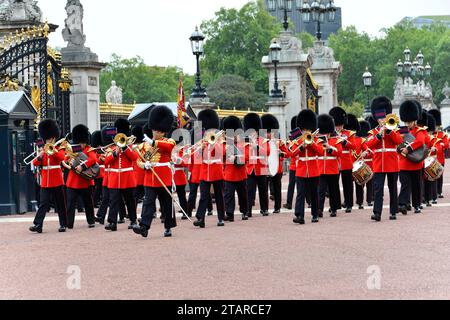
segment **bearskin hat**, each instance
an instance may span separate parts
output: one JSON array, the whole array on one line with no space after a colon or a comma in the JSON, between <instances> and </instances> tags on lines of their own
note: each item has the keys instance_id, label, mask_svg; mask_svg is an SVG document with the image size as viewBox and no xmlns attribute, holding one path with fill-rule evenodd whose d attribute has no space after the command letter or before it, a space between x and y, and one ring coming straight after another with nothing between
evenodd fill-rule
<instances>
[{"instance_id":1,"label":"bearskin hat","mask_svg":"<svg viewBox=\"0 0 450 320\"><path fill-rule=\"evenodd\" d=\"M320 134L332 134L336 131L335 126L335 124L333 118L329 115L323 114L318 117L318 125Z\"/></svg>"},{"instance_id":2,"label":"bearskin hat","mask_svg":"<svg viewBox=\"0 0 450 320\"><path fill-rule=\"evenodd\" d=\"M79 125L75 126L72 131L72 135L73 143L76 144L89 144L91 136L88 128L84 125Z\"/></svg>"},{"instance_id":3,"label":"bearskin hat","mask_svg":"<svg viewBox=\"0 0 450 320\"><path fill-rule=\"evenodd\" d=\"M420 121L422 119L423 113L423 109L422 105L419 101L415 100L411 100L417 105L419 112L419 117L418 121Z\"/></svg>"},{"instance_id":4,"label":"bearskin hat","mask_svg":"<svg viewBox=\"0 0 450 320\"><path fill-rule=\"evenodd\" d=\"M240 119L238 117L234 116L228 116L230 117L226 117L223 122L223 130L235 130L243 129L242 123Z\"/></svg>"},{"instance_id":5,"label":"bearskin hat","mask_svg":"<svg viewBox=\"0 0 450 320\"><path fill-rule=\"evenodd\" d=\"M421 116L419 120L417 121L417 125L423 127L429 126L428 125L428 116L429 116L427 111L426 110L422 110Z\"/></svg>"},{"instance_id":6,"label":"bearskin hat","mask_svg":"<svg viewBox=\"0 0 450 320\"><path fill-rule=\"evenodd\" d=\"M367 121L361 121L359 122L360 128L361 129L357 132L357 136L363 138L365 138L369 136L369 131L371 131L371 126L369 122Z\"/></svg>"},{"instance_id":7,"label":"bearskin hat","mask_svg":"<svg viewBox=\"0 0 450 320\"><path fill-rule=\"evenodd\" d=\"M292 131L298 128L297 124L298 116L294 116L291 120L291 131Z\"/></svg>"},{"instance_id":8,"label":"bearskin hat","mask_svg":"<svg viewBox=\"0 0 450 320\"><path fill-rule=\"evenodd\" d=\"M317 116L312 110L306 109L308 110L302 110L297 117L297 120L296 127L302 130L308 130L312 132L316 131L318 127L318 123Z\"/></svg>"},{"instance_id":9,"label":"bearskin hat","mask_svg":"<svg viewBox=\"0 0 450 320\"><path fill-rule=\"evenodd\" d=\"M144 136L143 128L140 126L134 126L131 131L131 133L135 138L136 136L136 143L139 144L143 142Z\"/></svg>"},{"instance_id":10,"label":"bearskin hat","mask_svg":"<svg viewBox=\"0 0 450 320\"><path fill-rule=\"evenodd\" d=\"M261 119L259 115L255 113L248 113L244 118L244 130L247 131L252 129L256 131L258 131L262 129L262 123Z\"/></svg>"},{"instance_id":11,"label":"bearskin hat","mask_svg":"<svg viewBox=\"0 0 450 320\"><path fill-rule=\"evenodd\" d=\"M346 130L348 130L356 132L360 131L360 123L357 117L356 116L352 114L348 114L348 123L345 127Z\"/></svg>"},{"instance_id":12,"label":"bearskin hat","mask_svg":"<svg viewBox=\"0 0 450 320\"><path fill-rule=\"evenodd\" d=\"M340 126L347 125L348 119L348 117L346 111L340 107L335 107L330 110L329 114L334 120L335 126Z\"/></svg>"},{"instance_id":13,"label":"bearskin hat","mask_svg":"<svg viewBox=\"0 0 450 320\"><path fill-rule=\"evenodd\" d=\"M97 148L102 146L102 132L100 131L96 131L92 133L91 141L91 145L93 148Z\"/></svg>"},{"instance_id":14,"label":"bearskin hat","mask_svg":"<svg viewBox=\"0 0 450 320\"><path fill-rule=\"evenodd\" d=\"M435 120L437 128L442 126L442 117L441 112L437 109L432 109L434 110L430 110L429 113Z\"/></svg>"},{"instance_id":15,"label":"bearskin hat","mask_svg":"<svg viewBox=\"0 0 450 320\"><path fill-rule=\"evenodd\" d=\"M408 100L401 104L400 109L400 116L402 121L405 122L411 122L419 120L420 116L418 104L411 100Z\"/></svg>"},{"instance_id":16,"label":"bearskin hat","mask_svg":"<svg viewBox=\"0 0 450 320\"><path fill-rule=\"evenodd\" d=\"M428 121L427 125L429 133L430 132L436 132L437 128L437 126L435 118L429 113L428 114Z\"/></svg>"},{"instance_id":17,"label":"bearskin hat","mask_svg":"<svg viewBox=\"0 0 450 320\"><path fill-rule=\"evenodd\" d=\"M102 128L101 132L102 144L103 146L107 146L113 143L113 140L116 133L117 133L116 128L106 126Z\"/></svg>"},{"instance_id":18,"label":"bearskin hat","mask_svg":"<svg viewBox=\"0 0 450 320\"><path fill-rule=\"evenodd\" d=\"M60 132L57 124L55 120L49 119L47 119L40 122L38 128L39 134L42 139L44 141L52 139L52 138L57 139L60 137Z\"/></svg>"},{"instance_id":19,"label":"bearskin hat","mask_svg":"<svg viewBox=\"0 0 450 320\"><path fill-rule=\"evenodd\" d=\"M207 110L202 110L198 115L198 119L202 124L202 128L206 131L213 129L219 129L220 125L220 120L218 115L216 111L212 109L205 109Z\"/></svg>"},{"instance_id":20,"label":"bearskin hat","mask_svg":"<svg viewBox=\"0 0 450 320\"><path fill-rule=\"evenodd\" d=\"M382 118L377 114L381 113L385 115L391 114L393 110L392 104L390 99L384 96L380 96L372 100L371 107L372 116L376 119Z\"/></svg>"},{"instance_id":21,"label":"bearskin hat","mask_svg":"<svg viewBox=\"0 0 450 320\"><path fill-rule=\"evenodd\" d=\"M275 130L279 130L280 128L279 122L277 118L271 114L264 114L261 118L262 126L265 131L266 129L268 133L270 133Z\"/></svg>"},{"instance_id":22,"label":"bearskin hat","mask_svg":"<svg viewBox=\"0 0 450 320\"><path fill-rule=\"evenodd\" d=\"M160 105L162 106L155 106L151 111L149 115L148 124L148 128L153 131L157 131L165 133L169 133L174 125L175 118L172 111L166 106Z\"/></svg>"},{"instance_id":23,"label":"bearskin hat","mask_svg":"<svg viewBox=\"0 0 450 320\"><path fill-rule=\"evenodd\" d=\"M130 123L127 119L121 118L117 120L116 120L114 124L114 126L117 130L117 133L120 134L124 134L127 136L131 136Z\"/></svg>"},{"instance_id":24,"label":"bearskin hat","mask_svg":"<svg viewBox=\"0 0 450 320\"><path fill-rule=\"evenodd\" d=\"M370 116L366 118L365 121L367 121L370 125L371 130L372 130L378 127L379 126L378 121L372 116Z\"/></svg>"}]
</instances>

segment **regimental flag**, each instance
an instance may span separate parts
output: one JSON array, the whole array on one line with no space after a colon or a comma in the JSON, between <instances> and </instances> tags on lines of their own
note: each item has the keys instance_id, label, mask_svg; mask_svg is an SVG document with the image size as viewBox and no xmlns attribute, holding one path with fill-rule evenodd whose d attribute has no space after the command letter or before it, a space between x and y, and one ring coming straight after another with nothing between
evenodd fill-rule
<instances>
[{"instance_id":1,"label":"regimental flag","mask_svg":"<svg viewBox=\"0 0 450 320\"><path fill-rule=\"evenodd\" d=\"M178 109L177 107L178 113L177 111L178 117L178 127L183 129L188 122L189 120L189 117L186 110L185 103L186 101L185 94L183 86L183 82L181 78L180 81L178 91L178 98L177 103Z\"/></svg>"}]
</instances>

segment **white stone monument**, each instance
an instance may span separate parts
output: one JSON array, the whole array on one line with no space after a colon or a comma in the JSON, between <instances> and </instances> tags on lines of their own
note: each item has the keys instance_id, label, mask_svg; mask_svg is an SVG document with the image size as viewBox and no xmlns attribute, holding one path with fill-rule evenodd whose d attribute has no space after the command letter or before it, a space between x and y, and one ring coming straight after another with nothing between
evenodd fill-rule
<instances>
[{"instance_id":1,"label":"white stone monument","mask_svg":"<svg viewBox=\"0 0 450 320\"><path fill-rule=\"evenodd\" d=\"M68 0L66 6L67 17L65 21L65 27L62 33L64 40L68 43L66 48L61 49L63 66L69 70L73 84L71 91L71 123L72 127L79 124L85 124L92 132L100 129L100 85L99 80L100 74L100 70L107 65L98 61L98 56L85 46L86 37L83 30L83 18L84 12L83 7L79 0Z\"/></svg>"},{"instance_id":2,"label":"white stone monument","mask_svg":"<svg viewBox=\"0 0 450 320\"><path fill-rule=\"evenodd\" d=\"M116 81L112 81L111 83L111 87L107 90L106 95L106 102L109 104L117 105L122 104L123 100L123 97L122 88L121 88L116 85Z\"/></svg>"},{"instance_id":3,"label":"white stone monument","mask_svg":"<svg viewBox=\"0 0 450 320\"><path fill-rule=\"evenodd\" d=\"M442 116L442 124L444 129L445 129L449 126L450 126L450 88L448 82L446 82L442 92L444 94L445 98L441 103L440 109Z\"/></svg>"},{"instance_id":4,"label":"white stone monument","mask_svg":"<svg viewBox=\"0 0 450 320\"><path fill-rule=\"evenodd\" d=\"M313 64L310 69L315 82L319 85L319 96L321 97L319 101L319 114L328 113L333 107L338 106L337 81L343 69L340 62L334 60L334 51L330 48L326 46L324 41L314 41L314 47L309 49L309 54L312 56Z\"/></svg>"},{"instance_id":5,"label":"white stone monument","mask_svg":"<svg viewBox=\"0 0 450 320\"><path fill-rule=\"evenodd\" d=\"M430 83L426 83L425 81L421 80L416 83L412 79L408 77L404 78L399 77L396 82L394 89L394 98L392 102L393 106L393 112L398 115L400 106L404 101L409 100L416 100L420 102L425 110L431 110L437 108L433 101L433 91Z\"/></svg>"},{"instance_id":6,"label":"white stone monument","mask_svg":"<svg viewBox=\"0 0 450 320\"><path fill-rule=\"evenodd\" d=\"M276 42L280 44L282 49L280 61L277 65L278 80L284 92L285 97L282 99L271 99L267 105L269 109L268 112L276 116L280 123L280 134L282 139L286 138L290 129L290 123L292 118L298 115L300 111L307 108L306 81L307 70L312 64L312 57L308 54L303 52L301 41L293 35L292 31L281 31L280 37L275 38L272 42ZM263 67L269 70L269 90L274 89L275 72L274 65L268 56L263 56L262 61Z\"/></svg>"}]
</instances>

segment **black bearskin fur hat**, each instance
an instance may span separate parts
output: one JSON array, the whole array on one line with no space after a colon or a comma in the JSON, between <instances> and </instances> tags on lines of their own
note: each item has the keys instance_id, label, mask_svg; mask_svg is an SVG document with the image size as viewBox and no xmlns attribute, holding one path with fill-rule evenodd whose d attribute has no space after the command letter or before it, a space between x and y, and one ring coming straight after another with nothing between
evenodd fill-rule
<instances>
[{"instance_id":1,"label":"black bearskin fur hat","mask_svg":"<svg viewBox=\"0 0 450 320\"><path fill-rule=\"evenodd\" d=\"M165 133L169 133L171 131L174 124L175 118L172 111L166 106L155 106L152 110L149 115L148 124L148 129L153 131L157 131Z\"/></svg>"},{"instance_id":2,"label":"black bearskin fur hat","mask_svg":"<svg viewBox=\"0 0 450 320\"><path fill-rule=\"evenodd\" d=\"M360 123L359 121L360 127L360 129L357 134L358 137L365 138L369 136L369 132L372 129L370 123L367 121L361 121Z\"/></svg>"},{"instance_id":3,"label":"black bearskin fur hat","mask_svg":"<svg viewBox=\"0 0 450 320\"><path fill-rule=\"evenodd\" d=\"M207 110L202 110L198 115L198 119L202 124L202 128L206 131L213 129L219 129L220 125L220 120L218 115L216 111L212 109L205 109Z\"/></svg>"},{"instance_id":4,"label":"black bearskin fur hat","mask_svg":"<svg viewBox=\"0 0 450 320\"><path fill-rule=\"evenodd\" d=\"M118 135L120 133L125 134L128 138L131 134L130 128L130 124L128 120L123 118L119 118L121 119L116 120L114 124L114 126L117 130Z\"/></svg>"},{"instance_id":5,"label":"black bearskin fur hat","mask_svg":"<svg viewBox=\"0 0 450 320\"><path fill-rule=\"evenodd\" d=\"M415 100L411 100L417 105L419 112L419 117L418 121L422 120L423 113L423 109L422 105L419 101Z\"/></svg>"},{"instance_id":6,"label":"black bearskin fur hat","mask_svg":"<svg viewBox=\"0 0 450 320\"><path fill-rule=\"evenodd\" d=\"M102 141L102 132L100 131L94 131L91 138L91 145L93 148L97 148L103 146Z\"/></svg>"},{"instance_id":7,"label":"black bearskin fur hat","mask_svg":"<svg viewBox=\"0 0 450 320\"><path fill-rule=\"evenodd\" d=\"M226 118L225 118L223 122L223 130L235 130L243 129L242 123L240 119L238 117L234 116L230 116Z\"/></svg>"},{"instance_id":8,"label":"black bearskin fur hat","mask_svg":"<svg viewBox=\"0 0 450 320\"><path fill-rule=\"evenodd\" d=\"M380 96L372 100L371 107L371 111L374 118L375 114L380 111L383 110L385 111L386 115L392 114L393 109L392 105L391 100L384 96Z\"/></svg>"},{"instance_id":9,"label":"black bearskin fur hat","mask_svg":"<svg viewBox=\"0 0 450 320\"><path fill-rule=\"evenodd\" d=\"M417 122L418 126L424 127L428 126L428 112L424 110L422 110L421 116L419 120Z\"/></svg>"},{"instance_id":10,"label":"black bearskin fur hat","mask_svg":"<svg viewBox=\"0 0 450 320\"><path fill-rule=\"evenodd\" d=\"M402 121L405 122L411 122L419 120L420 116L418 104L411 100L408 100L401 104L400 109L400 116Z\"/></svg>"},{"instance_id":11,"label":"black bearskin fur hat","mask_svg":"<svg viewBox=\"0 0 450 320\"><path fill-rule=\"evenodd\" d=\"M296 127L297 127L303 131L304 130L308 130L312 132L316 131L318 127L318 121L317 116L312 110L306 109L308 110L302 110L297 117L297 123Z\"/></svg>"},{"instance_id":12,"label":"black bearskin fur hat","mask_svg":"<svg viewBox=\"0 0 450 320\"><path fill-rule=\"evenodd\" d=\"M49 119L47 119L40 122L38 128L39 134L42 139L44 142L53 138L57 140L60 136L60 132L57 124L55 120Z\"/></svg>"},{"instance_id":13,"label":"black bearskin fur hat","mask_svg":"<svg viewBox=\"0 0 450 320\"><path fill-rule=\"evenodd\" d=\"M351 114L348 114L348 123L345 127L346 130L354 131L355 132L359 132L361 128L360 129L360 124L358 119L355 115Z\"/></svg>"},{"instance_id":14,"label":"black bearskin fur hat","mask_svg":"<svg viewBox=\"0 0 450 320\"><path fill-rule=\"evenodd\" d=\"M432 132L432 133L436 132L437 128L437 126L435 118L429 113L428 114L428 121L427 125L428 129L428 132Z\"/></svg>"},{"instance_id":15,"label":"black bearskin fur hat","mask_svg":"<svg viewBox=\"0 0 450 320\"><path fill-rule=\"evenodd\" d=\"M248 113L244 118L244 129L245 131L253 129L253 130L258 131L262 129L262 123L261 119L258 114L254 113Z\"/></svg>"},{"instance_id":16,"label":"black bearskin fur hat","mask_svg":"<svg viewBox=\"0 0 450 320\"><path fill-rule=\"evenodd\" d=\"M323 114L318 117L318 126L320 130L320 134L332 134L336 131L335 126L335 124L333 118L329 115Z\"/></svg>"},{"instance_id":17,"label":"black bearskin fur hat","mask_svg":"<svg viewBox=\"0 0 450 320\"><path fill-rule=\"evenodd\" d=\"M436 125L437 127L441 127L442 125L442 117L441 113L438 109L434 109L429 111L429 114L434 117L435 121L436 121Z\"/></svg>"},{"instance_id":18,"label":"black bearskin fur hat","mask_svg":"<svg viewBox=\"0 0 450 320\"><path fill-rule=\"evenodd\" d=\"M137 144L141 144L143 142L144 136L143 128L140 126L134 126L131 131L131 134L136 137L136 142Z\"/></svg>"},{"instance_id":19,"label":"black bearskin fur hat","mask_svg":"<svg viewBox=\"0 0 450 320\"><path fill-rule=\"evenodd\" d=\"M89 144L91 136L88 128L84 125L79 125L75 126L72 131L72 135L73 143L76 144Z\"/></svg>"},{"instance_id":20,"label":"black bearskin fur hat","mask_svg":"<svg viewBox=\"0 0 450 320\"><path fill-rule=\"evenodd\" d=\"M347 125L348 119L348 117L346 111L340 107L335 107L330 110L329 115L334 119L335 125L336 126L340 126Z\"/></svg>"},{"instance_id":21,"label":"black bearskin fur hat","mask_svg":"<svg viewBox=\"0 0 450 320\"><path fill-rule=\"evenodd\" d=\"M365 119L370 125L371 130L372 130L378 127L379 125L379 124L376 119L372 116L370 116Z\"/></svg>"},{"instance_id":22,"label":"black bearskin fur hat","mask_svg":"<svg viewBox=\"0 0 450 320\"><path fill-rule=\"evenodd\" d=\"M102 143L103 146L107 146L113 143L114 136L113 136L112 132L113 130L116 135L116 130L117 129L106 126L104 127L103 127L101 131Z\"/></svg>"},{"instance_id":23,"label":"black bearskin fur hat","mask_svg":"<svg viewBox=\"0 0 450 320\"><path fill-rule=\"evenodd\" d=\"M298 116L294 116L291 120L291 131L292 131L298 128L297 124Z\"/></svg>"},{"instance_id":24,"label":"black bearskin fur hat","mask_svg":"<svg viewBox=\"0 0 450 320\"><path fill-rule=\"evenodd\" d=\"M264 130L267 130L268 133L270 133L275 130L279 130L280 127L279 122L277 118L271 114L264 114L261 118L262 125Z\"/></svg>"}]
</instances>

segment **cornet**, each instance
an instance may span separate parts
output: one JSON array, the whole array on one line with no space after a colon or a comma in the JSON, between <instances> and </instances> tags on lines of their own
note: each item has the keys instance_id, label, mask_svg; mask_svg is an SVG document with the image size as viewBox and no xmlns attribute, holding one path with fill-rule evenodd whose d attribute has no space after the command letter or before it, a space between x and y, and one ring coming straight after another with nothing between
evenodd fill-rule
<instances>
[{"instance_id":1,"label":"cornet","mask_svg":"<svg viewBox=\"0 0 450 320\"><path fill-rule=\"evenodd\" d=\"M195 153L199 151L202 147L204 142L208 143L210 146L214 146L221 138L225 136L226 132L224 131L220 131L217 133L213 133L209 134L206 136L201 140L186 150L185 153L186 155Z\"/></svg>"}]
</instances>

